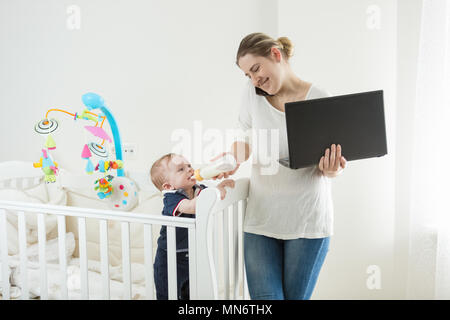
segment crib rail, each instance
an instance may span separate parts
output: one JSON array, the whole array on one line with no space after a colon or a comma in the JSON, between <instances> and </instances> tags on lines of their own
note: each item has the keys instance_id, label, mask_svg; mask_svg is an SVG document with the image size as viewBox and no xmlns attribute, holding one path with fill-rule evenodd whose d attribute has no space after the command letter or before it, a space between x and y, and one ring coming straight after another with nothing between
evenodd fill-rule
<instances>
[{"instance_id":1,"label":"crib rail","mask_svg":"<svg viewBox=\"0 0 450 320\"><path fill-rule=\"evenodd\" d=\"M67 286L67 267L65 251L65 235L66 231L65 216L78 217L81 279L81 293L82 299L88 299L89 295L86 241L86 219L91 218L99 220L100 236L100 253L101 271L104 299L110 299L108 248L108 220L120 221L122 229L122 261L124 290L123 295L124 299L131 299L130 248L130 223L144 223L145 235L145 241L144 246L146 266L146 281L147 298L154 299L152 286L153 282L152 261L151 257L153 249L152 244L151 224L167 226L168 246L168 263L169 279L176 279L168 282L169 299L177 299L176 276L176 258L174 259L176 250L175 227L188 228L189 241L195 241L196 225L195 219L176 217L169 217L135 213L62 206L4 201L0 201L0 238L1 262L3 266L1 278L3 299L10 299L10 290L8 268L8 242L6 209L10 213L18 214L18 228L21 270L27 270L27 265L25 217L25 213L32 213L37 214L40 273L40 299L48 299L48 294L46 254L45 214L56 215L58 226L58 245L59 253L62 299L68 299ZM21 272L22 288L22 299L29 299L27 272ZM196 255L189 255L189 262L192 266L192 270L196 270ZM196 296L194 284L191 288L192 297ZM193 247L194 243L188 244Z\"/></svg>"},{"instance_id":2,"label":"crib rail","mask_svg":"<svg viewBox=\"0 0 450 320\"><path fill-rule=\"evenodd\" d=\"M249 299L245 275L243 252L243 221L245 214L249 185L249 179L243 178L235 181L235 187L228 190L225 200L220 200L220 192L214 188L204 190L197 201L197 212L208 214L197 214L197 227L207 231L198 234L197 246L198 254L197 275L209 275L212 280L204 284L198 291L199 299L211 299L211 292L214 299Z\"/></svg>"},{"instance_id":3,"label":"crib rail","mask_svg":"<svg viewBox=\"0 0 450 320\"><path fill-rule=\"evenodd\" d=\"M191 299L244 299L249 297L246 288L243 255L242 223L245 213L249 182L247 178L236 180L235 188L228 190L226 198L221 201L218 189L212 188L204 189L197 200L196 219L107 210L5 201L0 200L0 263L8 267L7 212L17 214L18 222L19 254L21 270L27 270L26 214L33 214L37 215L40 274L40 299L48 299L48 292L46 256L46 230L45 219L46 215L57 215L61 298L67 300L67 263L65 258L66 238L66 226L65 217L69 216L78 218L78 244L79 250L81 299L89 299L88 263L87 250L86 219L97 219L99 223L100 247L100 257L103 299L110 299L110 286L108 246L108 221L118 221L121 225L123 285L123 299L130 299L132 294L130 259L130 223L141 223L144 227L145 290L147 299L154 299L152 225L167 226L168 272L168 280L169 299L177 299L176 262L176 242L175 227L188 228L190 295ZM3 299L10 299L10 290L8 268L3 267L0 276ZM29 299L27 272L21 272L22 299ZM11 182L11 185L22 186L22 183Z\"/></svg>"}]
</instances>

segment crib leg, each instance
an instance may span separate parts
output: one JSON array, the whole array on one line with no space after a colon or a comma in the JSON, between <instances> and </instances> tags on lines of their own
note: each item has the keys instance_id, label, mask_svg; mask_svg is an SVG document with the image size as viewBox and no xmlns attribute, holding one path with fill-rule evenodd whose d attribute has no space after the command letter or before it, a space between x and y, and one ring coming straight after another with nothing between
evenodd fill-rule
<instances>
[{"instance_id":1,"label":"crib leg","mask_svg":"<svg viewBox=\"0 0 450 320\"><path fill-rule=\"evenodd\" d=\"M104 294L103 296L104 300L110 300L110 287L109 264L108 241L108 231L107 220L103 219L99 221L100 225L100 240L101 268L102 282Z\"/></svg>"},{"instance_id":2,"label":"crib leg","mask_svg":"<svg viewBox=\"0 0 450 320\"><path fill-rule=\"evenodd\" d=\"M167 226L167 260L168 274L167 272L168 278L168 296L169 300L177 300L177 276L176 253L176 240L175 227Z\"/></svg>"},{"instance_id":3,"label":"crib leg","mask_svg":"<svg viewBox=\"0 0 450 320\"><path fill-rule=\"evenodd\" d=\"M18 227L19 235L20 269L22 271L27 271L27 259L28 261L27 252L26 224L25 216L24 212L18 212ZM28 272L21 272L21 281L22 281L21 285L22 295L21 299L25 300L29 300L28 277Z\"/></svg>"},{"instance_id":4,"label":"crib leg","mask_svg":"<svg viewBox=\"0 0 450 320\"><path fill-rule=\"evenodd\" d=\"M63 300L68 300L67 279L67 270L66 247L66 233L65 216L57 216L58 228L58 238L59 256L61 289L61 296Z\"/></svg>"},{"instance_id":5,"label":"crib leg","mask_svg":"<svg viewBox=\"0 0 450 320\"><path fill-rule=\"evenodd\" d=\"M188 233L189 255L189 279L190 295L189 295L191 300L197 299L197 278L196 267L197 269L196 260L196 255L197 257L196 248L196 236L195 229L193 228L189 228Z\"/></svg>"},{"instance_id":6,"label":"crib leg","mask_svg":"<svg viewBox=\"0 0 450 320\"><path fill-rule=\"evenodd\" d=\"M146 289L146 299L150 300L154 299L154 290L153 269L152 258L153 254L152 229L152 225L146 224L144 226L144 249L145 269L146 275L145 273Z\"/></svg>"},{"instance_id":7,"label":"crib leg","mask_svg":"<svg viewBox=\"0 0 450 320\"><path fill-rule=\"evenodd\" d=\"M39 253L40 275L40 300L48 300L48 290L47 273L46 250L46 232L45 217L43 213L37 213L38 229L38 239Z\"/></svg>"},{"instance_id":8,"label":"crib leg","mask_svg":"<svg viewBox=\"0 0 450 320\"><path fill-rule=\"evenodd\" d=\"M8 251L7 242L8 244L7 237L7 227L6 212L4 209L0 209L0 234L1 252L2 274L2 295L4 300L10 300L10 289L9 276Z\"/></svg>"}]
</instances>

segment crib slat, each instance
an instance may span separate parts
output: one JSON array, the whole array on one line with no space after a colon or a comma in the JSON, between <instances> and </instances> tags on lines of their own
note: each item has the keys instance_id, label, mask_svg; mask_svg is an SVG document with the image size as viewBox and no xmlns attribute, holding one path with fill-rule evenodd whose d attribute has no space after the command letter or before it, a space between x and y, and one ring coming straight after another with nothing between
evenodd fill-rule
<instances>
[{"instance_id":1,"label":"crib slat","mask_svg":"<svg viewBox=\"0 0 450 320\"><path fill-rule=\"evenodd\" d=\"M233 286L232 298L233 300L237 299L239 288L238 283L239 279L239 274L238 270L239 268L239 264L238 254L239 256L238 239L239 235L238 226L239 222L238 217L238 202L234 202L232 209L232 226L233 230L232 239L232 249L231 251L233 260L232 261L232 272L231 277Z\"/></svg>"},{"instance_id":2,"label":"crib slat","mask_svg":"<svg viewBox=\"0 0 450 320\"><path fill-rule=\"evenodd\" d=\"M109 265L108 242L108 229L107 220L102 219L99 221L100 225L100 243L101 265L102 286L103 288L103 297L106 301L110 299L110 292L109 269Z\"/></svg>"},{"instance_id":3,"label":"crib slat","mask_svg":"<svg viewBox=\"0 0 450 320\"><path fill-rule=\"evenodd\" d=\"M222 224L223 216L223 211L219 211L213 214L213 221L212 232L207 235L212 234L212 239L208 239L213 243L213 259L214 265L216 269L216 277L215 282L216 280L217 288L223 285L221 281L224 279L223 272L224 272L223 267L223 263L220 263L219 258L219 252L221 252L220 248L222 247L223 233L223 228ZM221 294L220 290L218 290L218 294Z\"/></svg>"},{"instance_id":4,"label":"crib slat","mask_svg":"<svg viewBox=\"0 0 450 320\"><path fill-rule=\"evenodd\" d=\"M67 279L67 269L66 246L66 231L65 216L60 215L57 217L58 227L58 241L59 257L60 273L61 295L62 299L68 300Z\"/></svg>"},{"instance_id":5,"label":"crib slat","mask_svg":"<svg viewBox=\"0 0 450 320\"><path fill-rule=\"evenodd\" d=\"M40 296L41 300L48 300L48 287L47 276L46 253L46 232L45 219L45 215L41 213L37 213L38 231L38 239L39 253L40 275Z\"/></svg>"},{"instance_id":6,"label":"crib slat","mask_svg":"<svg viewBox=\"0 0 450 320\"><path fill-rule=\"evenodd\" d=\"M236 287L239 292L236 294L241 298L239 299L244 299L244 265L243 242L243 225L244 205L244 201L239 201L237 226L238 230L238 237L237 239L238 243L237 247L238 269L238 277L237 284L240 284Z\"/></svg>"},{"instance_id":7,"label":"crib slat","mask_svg":"<svg viewBox=\"0 0 450 320\"><path fill-rule=\"evenodd\" d=\"M130 259L130 239L129 222L121 222L122 246L122 259L123 279L124 295L124 299L131 300L131 282Z\"/></svg>"},{"instance_id":8,"label":"crib slat","mask_svg":"<svg viewBox=\"0 0 450 320\"><path fill-rule=\"evenodd\" d=\"M176 256L176 238L175 227L167 226L167 257L168 263L167 261L168 271L168 296L169 300L176 300L178 296L177 291L177 279Z\"/></svg>"},{"instance_id":9,"label":"crib slat","mask_svg":"<svg viewBox=\"0 0 450 320\"><path fill-rule=\"evenodd\" d=\"M246 273L245 269L244 252L244 235L243 226L247 204L247 199L243 199L241 203L241 217L240 222L242 226L241 239L241 258L242 264L241 262L242 269L243 289L243 299L245 300L249 300L250 298L248 289Z\"/></svg>"},{"instance_id":10,"label":"crib slat","mask_svg":"<svg viewBox=\"0 0 450 320\"><path fill-rule=\"evenodd\" d=\"M152 255L153 257L153 246L152 225L144 224L144 254L145 272L146 294L146 298L150 300L155 298L153 293L154 289Z\"/></svg>"},{"instance_id":11,"label":"crib slat","mask_svg":"<svg viewBox=\"0 0 450 320\"><path fill-rule=\"evenodd\" d=\"M196 230L193 228L189 228L188 233L189 260L189 287L190 291L189 296L190 296L190 300L196 299L197 297L197 275L196 268L197 270L196 261Z\"/></svg>"},{"instance_id":12,"label":"crib slat","mask_svg":"<svg viewBox=\"0 0 450 320\"><path fill-rule=\"evenodd\" d=\"M24 212L18 212L18 228L19 246L20 260L21 280L21 288L22 294L21 299L25 300L29 299L27 264L28 259L27 252L26 226L25 216Z\"/></svg>"},{"instance_id":13,"label":"crib slat","mask_svg":"<svg viewBox=\"0 0 450 320\"><path fill-rule=\"evenodd\" d=\"M1 252L2 274L2 295L4 300L10 300L10 293L9 272L8 250L7 243L8 245L7 236L7 227L6 212L4 209L0 209L0 246Z\"/></svg>"},{"instance_id":14,"label":"crib slat","mask_svg":"<svg viewBox=\"0 0 450 320\"><path fill-rule=\"evenodd\" d=\"M86 218L80 217L78 220L78 227L79 239L78 243L79 247L80 265L81 280L80 278L81 294L81 299L86 300L90 299L89 298L88 273L88 264L86 244L87 244L86 237Z\"/></svg>"},{"instance_id":15,"label":"crib slat","mask_svg":"<svg viewBox=\"0 0 450 320\"><path fill-rule=\"evenodd\" d=\"M224 280L224 299L228 300L231 297L229 296L230 292L229 288L230 286L230 279L229 275L230 271L229 264L229 219L228 208L227 208L223 210L223 244L222 248L223 256Z\"/></svg>"},{"instance_id":16,"label":"crib slat","mask_svg":"<svg viewBox=\"0 0 450 320\"><path fill-rule=\"evenodd\" d=\"M229 240L228 244L229 252L228 250L229 256L229 274L230 282L229 287L230 293L230 300L234 300L235 299L234 294L234 285L235 270L234 266L235 262L234 233L235 222L234 215L234 204L232 207L231 204L228 208L229 222Z\"/></svg>"}]
</instances>

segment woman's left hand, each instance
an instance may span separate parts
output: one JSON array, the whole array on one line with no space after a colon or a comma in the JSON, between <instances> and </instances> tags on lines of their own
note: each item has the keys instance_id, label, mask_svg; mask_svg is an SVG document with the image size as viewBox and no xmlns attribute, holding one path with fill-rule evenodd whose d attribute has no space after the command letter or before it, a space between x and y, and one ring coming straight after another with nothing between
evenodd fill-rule
<instances>
[{"instance_id":1,"label":"woman's left hand","mask_svg":"<svg viewBox=\"0 0 450 320\"><path fill-rule=\"evenodd\" d=\"M218 185L217 184L217 188L220 192L221 196L221 200L223 200L225 198L226 192L225 187L234 188L235 186L235 181L231 179L227 179L223 181Z\"/></svg>"},{"instance_id":2,"label":"woman's left hand","mask_svg":"<svg viewBox=\"0 0 450 320\"><path fill-rule=\"evenodd\" d=\"M346 165L346 160L341 154L342 150L340 145L332 144L330 153L330 148L326 149L324 156L321 157L319 164L319 170L326 176L330 178L335 177L340 174Z\"/></svg>"}]
</instances>

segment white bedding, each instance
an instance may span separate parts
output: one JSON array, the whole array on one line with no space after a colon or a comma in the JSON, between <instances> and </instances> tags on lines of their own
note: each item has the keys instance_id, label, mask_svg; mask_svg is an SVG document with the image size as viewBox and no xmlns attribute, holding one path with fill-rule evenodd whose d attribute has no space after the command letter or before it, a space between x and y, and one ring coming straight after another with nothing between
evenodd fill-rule
<instances>
[{"instance_id":1,"label":"white bedding","mask_svg":"<svg viewBox=\"0 0 450 320\"><path fill-rule=\"evenodd\" d=\"M48 299L62 299L62 295L60 283L60 273L58 251L58 239L47 240L46 247L47 277L48 283ZM72 256L75 246L75 240L73 234L69 232L66 236L67 281L68 297L71 300L81 299L81 274L79 264L79 259ZM38 245L35 244L27 248L27 254L28 258L27 267L28 285L30 298L39 298L40 294L40 269L38 255ZM103 292L99 261L88 260L89 299L103 299ZM10 273L10 296L14 299L20 298L22 294L22 285L19 255L9 256L8 266ZM143 264L131 263L132 289L132 299L145 299L145 270ZM110 299L123 299L122 266L110 266ZM0 261L0 275L3 265Z\"/></svg>"},{"instance_id":2,"label":"white bedding","mask_svg":"<svg viewBox=\"0 0 450 320\"><path fill-rule=\"evenodd\" d=\"M66 192L56 186L47 186L44 184L40 184L29 188L20 190L11 188L0 189L0 199L3 200L32 203L41 203L59 205L66 205L67 201L67 197ZM6 209L7 215L7 227L8 253L11 255L17 254L19 250L18 237L18 218L17 214L8 212L10 211ZM33 213L25 213L26 223L26 236L28 245L33 244L37 242L37 215ZM54 215L45 215L45 226L47 239L53 238L57 236L57 217ZM49 197L49 192L51 189L51 197Z\"/></svg>"}]
</instances>

